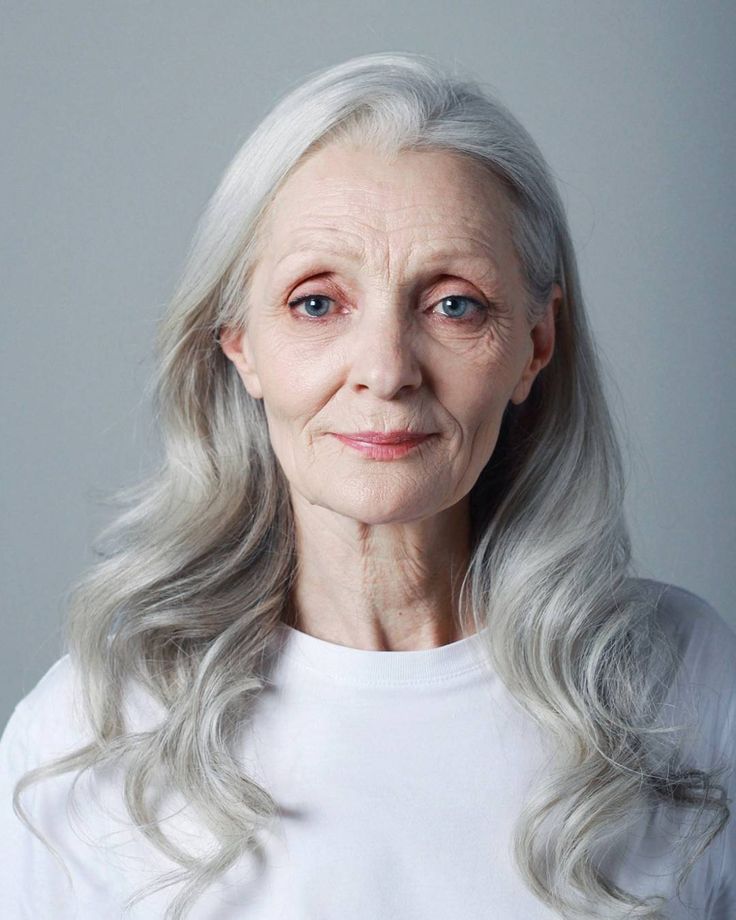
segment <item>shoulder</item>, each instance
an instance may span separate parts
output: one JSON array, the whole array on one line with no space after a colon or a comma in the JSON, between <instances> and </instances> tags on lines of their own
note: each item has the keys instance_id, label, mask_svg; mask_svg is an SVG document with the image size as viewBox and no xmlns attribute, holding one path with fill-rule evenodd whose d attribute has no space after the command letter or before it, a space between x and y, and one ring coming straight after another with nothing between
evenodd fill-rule
<instances>
[{"instance_id":1,"label":"shoulder","mask_svg":"<svg viewBox=\"0 0 736 920\"><path fill-rule=\"evenodd\" d=\"M93 740L94 732L87 716L83 683L78 665L68 653L52 664L35 685L17 704L4 730L1 743L5 746L24 746L31 762L54 758L77 749ZM129 682L124 695L123 706L129 730L144 730L160 720L163 711L139 685Z\"/></svg>"},{"instance_id":2,"label":"shoulder","mask_svg":"<svg viewBox=\"0 0 736 920\"><path fill-rule=\"evenodd\" d=\"M20 708L27 712L40 714L49 710L55 703L61 705L65 704L72 705L79 685L77 670L69 654L65 654L54 662L41 677L33 687L19 702L16 708Z\"/></svg>"},{"instance_id":3,"label":"shoulder","mask_svg":"<svg viewBox=\"0 0 736 920\"><path fill-rule=\"evenodd\" d=\"M712 604L702 597L683 587L651 579L636 579L639 586L652 601L655 621L670 641L681 663L690 676L699 682L719 690L736 690L736 629Z\"/></svg>"},{"instance_id":4,"label":"shoulder","mask_svg":"<svg viewBox=\"0 0 736 920\"><path fill-rule=\"evenodd\" d=\"M50 667L29 693L17 703L0 737L0 829L5 836L19 833L10 804L17 781L29 771L42 766L86 745L91 739L91 733L85 729L77 680L69 656L63 656ZM34 800L37 791L29 793Z\"/></svg>"},{"instance_id":5,"label":"shoulder","mask_svg":"<svg viewBox=\"0 0 736 920\"><path fill-rule=\"evenodd\" d=\"M79 671L70 655L66 653L54 662L31 689L16 705L0 737L0 787L4 794L22 774L37 767L41 767L87 746L93 741L94 732L86 714L83 688Z\"/></svg>"},{"instance_id":6,"label":"shoulder","mask_svg":"<svg viewBox=\"0 0 736 920\"><path fill-rule=\"evenodd\" d=\"M736 631L720 612L704 598L682 587L648 579L638 579L639 585L653 602L653 617L659 637L668 644L671 657L668 662L671 668L665 682L668 688L661 711L664 724L681 726L685 732L682 736L683 750L699 767L725 768L725 781L735 793L736 776L733 767L736 762Z\"/></svg>"},{"instance_id":7,"label":"shoulder","mask_svg":"<svg viewBox=\"0 0 736 920\"><path fill-rule=\"evenodd\" d=\"M681 586L651 579L631 579L632 596L642 603L642 656L646 658L646 680L658 703L654 735L649 738L657 770L686 776L699 793L708 792L710 803L729 804L721 830L708 846L705 854L695 865L686 889L688 899L696 899L706 910L698 915L711 920L736 916L736 878L728 867L736 865L736 824L732 803L736 795L736 631L724 614L703 597ZM644 895L643 881L650 887L651 874L641 872L641 853L646 852L648 860L661 852L663 861L657 875L674 878L672 858L680 855L678 846L691 836L684 829L699 833L707 829L700 823L704 807L692 808L682 819L658 800L659 809L641 816L646 828L641 838L625 838L625 853L631 853L631 863L623 856L629 886ZM676 898L670 903L677 917L683 916ZM723 819L724 811L713 812L713 820Z\"/></svg>"},{"instance_id":8,"label":"shoulder","mask_svg":"<svg viewBox=\"0 0 736 920\"><path fill-rule=\"evenodd\" d=\"M53 663L36 684L17 704L6 726L3 736L5 741L22 737L36 748L42 748L46 751L60 753L72 745L76 746L87 733L85 723L80 684L77 671L73 664L70 656L66 654Z\"/></svg>"}]
</instances>

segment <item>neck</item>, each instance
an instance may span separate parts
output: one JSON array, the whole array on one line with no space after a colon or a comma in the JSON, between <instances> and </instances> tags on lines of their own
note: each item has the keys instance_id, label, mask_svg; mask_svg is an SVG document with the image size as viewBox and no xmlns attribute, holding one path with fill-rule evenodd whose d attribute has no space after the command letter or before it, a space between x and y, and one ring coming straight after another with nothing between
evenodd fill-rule
<instances>
[{"instance_id":1,"label":"neck","mask_svg":"<svg viewBox=\"0 0 736 920\"><path fill-rule=\"evenodd\" d=\"M297 495L292 497L296 526L298 569L291 601L291 624L298 630L333 643L355 648L379 650L408 650L438 647L464 638L458 607L459 587L468 565L470 545L469 497L429 518L414 521L371 524L362 523L328 509L308 503Z\"/></svg>"}]
</instances>

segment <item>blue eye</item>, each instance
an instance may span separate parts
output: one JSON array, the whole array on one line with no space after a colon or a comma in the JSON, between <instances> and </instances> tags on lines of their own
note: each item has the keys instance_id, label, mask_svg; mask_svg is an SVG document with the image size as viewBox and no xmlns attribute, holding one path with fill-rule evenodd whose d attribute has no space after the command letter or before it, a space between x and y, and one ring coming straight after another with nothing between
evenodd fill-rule
<instances>
[{"instance_id":1,"label":"blue eye","mask_svg":"<svg viewBox=\"0 0 736 920\"><path fill-rule=\"evenodd\" d=\"M305 295L287 303L289 307L293 308L303 303L307 309L311 309L314 303L314 302L325 301L333 302L332 300L324 295ZM319 318L323 316L326 311L315 313L308 313L307 315Z\"/></svg>"},{"instance_id":2,"label":"blue eye","mask_svg":"<svg viewBox=\"0 0 736 920\"><path fill-rule=\"evenodd\" d=\"M475 312L482 312L486 309L484 305L472 298L461 295L451 295L442 299L438 304L446 308L450 304L451 312L443 314L449 318L454 318L459 317L464 320L467 310L462 310L460 314L455 311L453 305L458 302L465 302L473 305L477 308Z\"/></svg>"}]
</instances>

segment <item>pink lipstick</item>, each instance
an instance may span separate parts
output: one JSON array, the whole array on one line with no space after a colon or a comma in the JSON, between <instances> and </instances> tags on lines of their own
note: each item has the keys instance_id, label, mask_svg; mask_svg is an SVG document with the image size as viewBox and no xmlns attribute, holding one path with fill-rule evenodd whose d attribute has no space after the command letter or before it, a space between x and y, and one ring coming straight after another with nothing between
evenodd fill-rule
<instances>
[{"instance_id":1,"label":"pink lipstick","mask_svg":"<svg viewBox=\"0 0 736 920\"><path fill-rule=\"evenodd\" d=\"M382 460L397 459L406 455L413 449L429 438L430 434L413 433L413 432L397 430L390 432L358 432L347 435L333 433L340 441L372 459Z\"/></svg>"}]
</instances>

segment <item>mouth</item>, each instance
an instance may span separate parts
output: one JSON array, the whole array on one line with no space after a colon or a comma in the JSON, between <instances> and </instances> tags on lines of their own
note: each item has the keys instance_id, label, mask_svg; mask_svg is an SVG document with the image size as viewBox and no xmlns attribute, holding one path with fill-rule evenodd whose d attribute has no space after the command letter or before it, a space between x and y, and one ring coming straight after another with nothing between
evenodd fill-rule
<instances>
[{"instance_id":1,"label":"mouth","mask_svg":"<svg viewBox=\"0 0 736 920\"><path fill-rule=\"evenodd\" d=\"M406 455L432 436L429 434L393 436L387 439L388 435L382 435L380 440L366 440L353 435L349 436L334 433L335 437L343 443L371 459L380 460L389 460L398 459Z\"/></svg>"},{"instance_id":2,"label":"mouth","mask_svg":"<svg viewBox=\"0 0 736 920\"><path fill-rule=\"evenodd\" d=\"M416 432L402 429L387 432L373 431L364 431L348 433L332 433L337 437L366 443L379 444L397 444L423 440L430 436L430 433Z\"/></svg>"}]
</instances>

